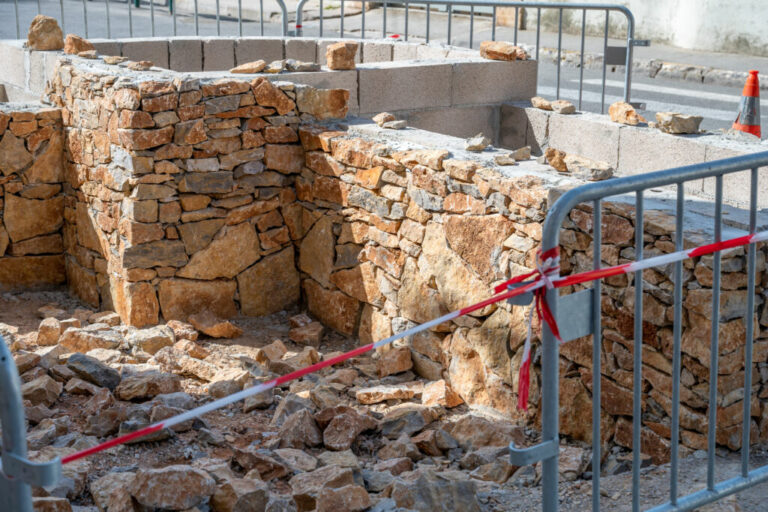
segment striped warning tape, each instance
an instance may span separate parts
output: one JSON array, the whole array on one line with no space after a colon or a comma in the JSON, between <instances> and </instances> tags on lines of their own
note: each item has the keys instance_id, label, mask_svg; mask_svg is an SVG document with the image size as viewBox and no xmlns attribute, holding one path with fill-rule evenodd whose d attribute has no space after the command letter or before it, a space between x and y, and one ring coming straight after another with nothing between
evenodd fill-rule
<instances>
[{"instance_id":1,"label":"striped warning tape","mask_svg":"<svg viewBox=\"0 0 768 512\"><path fill-rule=\"evenodd\" d=\"M760 242L768 241L768 230L687 250L662 255L638 261L562 277L549 275L546 280L541 278L548 270L536 270L523 277L534 279L521 284L519 276L495 287L494 291L496 295L478 303L452 312L389 337L306 367L201 406L141 429L69 455L62 459L62 464L66 464L187 421L252 396L347 360L351 358L431 328L443 323L479 310L501 301L547 287L547 280L556 288L592 281L615 275L630 273L728 249ZM524 367L528 368L530 364L530 345L527 364L521 364L521 377ZM510 285L520 284L520 286L509 289Z\"/></svg>"}]
</instances>

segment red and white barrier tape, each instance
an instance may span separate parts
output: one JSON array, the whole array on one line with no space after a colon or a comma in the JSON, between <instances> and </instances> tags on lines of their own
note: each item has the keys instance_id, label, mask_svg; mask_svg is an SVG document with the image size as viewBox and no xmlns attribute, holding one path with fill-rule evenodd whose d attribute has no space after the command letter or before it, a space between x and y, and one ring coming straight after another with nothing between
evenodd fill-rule
<instances>
[{"instance_id":1,"label":"red and white barrier tape","mask_svg":"<svg viewBox=\"0 0 768 512\"><path fill-rule=\"evenodd\" d=\"M737 247L768 240L768 230L754 234L714 243L687 250L662 255L638 261L562 277L558 276L559 268L559 254L556 248L540 255L536 270L509 280L495 287L493 297L445 315L374 343L366 345L217 400L141 429L62 458L63 465L187 421L330 366L454 319L482 309L492 304L530 292L535 293L535 310L540 319L547 323L554 335L559 339L559 334L555 320L546 302L546 290L583 283L616 275L629 273ZM529 320L529 334L525 344L523 360L521 364L518 397L518 404L522 409L527 407L530 367L531 323ZM521 285L511 289L507 289L512 285Z\"/></svg>"}]
</instances>

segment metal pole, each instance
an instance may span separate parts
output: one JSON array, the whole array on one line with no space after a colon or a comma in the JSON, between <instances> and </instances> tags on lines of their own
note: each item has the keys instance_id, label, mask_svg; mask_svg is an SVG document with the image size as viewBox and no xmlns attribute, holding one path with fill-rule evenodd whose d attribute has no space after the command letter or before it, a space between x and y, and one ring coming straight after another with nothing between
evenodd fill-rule
<instances>
[{"instance_id":1,"label":"metal pole","mask_svg":"<svg viewBox=\"0 0 768 512\"><path fill-rule=\"evenodd\" d=\"M713 258L712 310L710 327L711 329L709 374L709 397L708 436L707 485L710 490L714 489L715 481L715 470L716 426L719 338L719 330L721 278L721 252L716 252ZM715 243L722 240L722 208L723 186L723 176L719 174L716 178L714 229Z\"/></svg>"},{"instance_id":2,"label":"metal pole","mask_svg":"<svg viewBox=\"0 0 768 512\"><path fill-rule=\"evenodd\" d=\"M341 1L340 10L340 37L344 38L344 26L345 10L344 8L345 4L343 0ZM322 13L321 16L322 18Z\"/></svg>"},{"instance_id":3,"label":"metal pole","mask_svg":"<svg viewBox=\"0 0 768 512\"><path fill-rule=\"evenodd\" d=\"M558 25L558 38L557 59L556 82L556 99L560 100L560 92L561 70L561 61L562 39L562 33L563 29L562 26L563 10L561 7L559 10Z\"/></svg>"},{"instance_id":4,"label":"metal pole","mask_svg":"<svg viewBox=\"0 0 768 512\"><path fill-rule=\"evenodd\" d=\"M608 38L609 11L606 9L605 27L604 34L603 64L602 71L601 101L601 114L605 113L604 112L605 101L606 81L607 65L606 58L606 54Z\"/></svg>"},{"instance_id":5,"label":"metal pole","mask_svg":"<svg viewBox=\"0 0 768 512\"><path fill-rule=\"evenodd\" d=\"M592 398L593 402L592 417L592 493L593 512L599 512L600 496L601 441L601 354L602 350L601 335L601 280L597 279L593 284L592 308L593 338L593 357ZM596 199L593 203L593 266L595 270L600 269L602 264L601 250L602 232L602 224L601 199Z\"/></svg>"},{"instance_id":6,"label":"metal pole","mask_svg":"<svg viewBox=\"0 0 768 512\"><path fill-rule=\"evenodd\" d=\"M627 18L628 27L627 30L627 48L625 68L625 88L624 101L628 103L630 102L631 79L632 70L634 38L634 17L628 9L622 10ZM606 18L606 36L608 31L607 22L608 20ZM606 11L608 16L608 11Z\"/></svg>"},{"instance_id":7,"label":"metal pole","mask_svg":"<svg viewBox=\"0 0 768 512\"><path fill-rule=\"evenodd\" d=\"M750 437L751 418L750 414L751 408L754 330L756 253L756 244L750 244L748 248L748 280L746 322L745 369L744 394L743 402L744 406L743 413L742 441L741 452L741 470L742 476L746 477L749 471ZM750 234L756 233L756 227L758 172L758 168L752 168L750 178L750 217L749 224Z\"/></svg>"},{"instance_id":8,"label":"metal pole","mask_svg":"<svg viewBox=\"0 0 768 512\"><path fill-rule=\"evenodd\" d=\"M492 40L495 41L496 39L496 33L497 13L497 9L495 5L494 5L492 9Z\"/></svg>"},{"instance_id":9,"label":"metal pole","mask_svg":"<svg viewBox=\"0 0 768 512\"><path fill-rule=\"evenodd\" d=\"M452 4L448 4L448 18L447 23L448 21L447 34L447 44L451 45L452 36L451 38L452 20Z\"/></svg>"},{"instance_id":10,"label":"metal pole","mask_svg":"<svg viewBox=\"0 0 768 512\"><path fill-rule=\"evenodd\" d=\"M405 20L404 37L405 41L408 41L409 17L409 2L406 0L405 5Z\"/></svg>"},{"instance_id":11,"label":"metal pole","mask_svg":"<svg viewBox=\"0 0 768 512\"><path fill-rule=\"evenodd\" d=\"M172 8L171 13L172 13L173 23L173 31L175 37L177 34L177 10L176 8ZM169 0L169 5L172 6L174 0Z\"/></svg>"},{"instance_id":12,"label":"metal pole","mask_svg":"<svg viewBox=\"0 0 768 512\"><path fill-rule=\"evenodd\" d=\"M539 59L540 42L541 20L541 8L537 8L537 22L536 41L535 60L538 61Z\"/></svg>"},{"instance_id":13,"label":"metal pole","mask_svg":"<svg viewBox=\"0 0 768 512\"><path fill-rule=\"evenodd\" d=\"M632 442L633 455L632 462L632 506L633 512L639 512L639 488L641 455L642 375L642 339L643 327L642 323L643 305L643 271L636 271L634 275L634 314L633 367L633 419ZM636 193L635 244L635 261L643 260L643 241L644 237L643 218L644 210L643 191L639 189Z\"/></svg>"},{"instance_id":14,"label":"metal pole","mask_svg":"<svg viewBox=\"0 0 768 512\"><path fill-rule=\"evenodd\" d=\"M585 36L586 20L586 8L582 12L581 42L580 55L580 67L579 86L578 109L581 110L582 108L583 81L584 67Z\"/></svg>"},{"instance_id":15,"label":"metal pole","mask_svg":"<svg viewBox=\"0 0 768 512\"><path fill-rule=\"evenodd\" d=\"M106 13L106 17L107 37L111 38L110 14L110 11L109 0L105 0Z\"/></svg>"},{"instance_id":16,"label":"metal pole","mask_svg":"<svg viewBox=\"0 0 768 512\"><path fill-rule=\"evenodd\" d=\"M474 29L474 5L470 5L470 21L469 42L469 47L471 48L473 47Z\"/></svg>"},{"instance_id":17,"label":"metal pole","mask_svg":"<svg viewBox=\"0 0 768 512\"><path fill-rule=\"evenodd\" d=\"M382 15L382 21L383 25L382 32L382 37L385 38L387 37L387 4L386 0L384 0L383 4ZM343 1L342 4L343 6Z\"/></svg>"},{"instance_id":18,"label":"metal pole","mask_svg":"<svg viewBox=\"0 0 768 512\"><path fill-rule=\"evenodd\" d=\"M243 35L243 26L242 19L243 21L242 10L242 0L238 0L238 28L239 36L242 37Z\"/></svg>"},{"instance_id":19,"label":"metal pole","mask_svg":"<svg viewBox=\"0 0 768 512\"><path fill-rule=\"evenodd\" d=\"M513 44L516 45L518 44L518 22L519 8L515 6L515 24L514 29Z\"/></svg>"},{"instance_id":20,"label":"metal pole","mask_svg":"<svg viewBox=\"0 0 768 512\"><path fill-rule=\"evenodd\" d=\"M26 429L24 415L24 408L21 397L21 383L14 360L2 336L0 336L0 421L2 425L3 465L7 467L6 459L8 455L12 454L23 459L27 457L27 448ZM9 480L0 470L0 510L7 511L32 512L33 506L30 486L17 478Z\"/></svg>"},{"instance_id":21,"label":"metal pole","mask_svg":"<svg viewBox=\"0 0 768 512\"><path fill-rule=\"evenodd\" d=\"M60 10L61 26L62 30L66 35L66 28L64 14L64 7L63 0L59 1L60 6Z\"/></svg>"},{"instance_id":22,"label":"metal pole","mask_svg":"<svg viewBox=\"0 0 768 512\"><path fill-rule=\"evenodd\" d=\"M149 0L150 8L151 28L151 34L154 38L155 34L155 28L154 7L154 0Z\"/></svg>"},{"instance_id":23,"label":"metal pole","mask_svg":"<svg viewBox=\"0 0 768 512\"><path fill-rule=\"evenodd\" d=\"M199 36L199 23L198 4L198 0L194 0L194 8L195 28L195 34Z\"/></svg>"},{"instance_id":24,"label":"metal pole","mask_svg":"<svg viewBox=\"0 0 768 512\"><path fill-rule=\"evenodd\" d=\"M127 2L128 8L128 14L129 30L129 34L132 38L133 37L133 33L132 14L132 8L133 10L132 0L128 0Z\"/></svg>"},{"instance_id":25,"label":"metal pole","mask_svg":"<svg viewBox=\"0 0 768 512\"><path fill-rule=\"evenodd\" d=\"M425 7L426 9L426 43L429 43L430 33L430 18L431 6L428 2Z\"/></svg>"},{"instance_id":26,"label":"metal pole","mask_svg":"<svg viewBox=\"0 0 768 512\"><path fill-rule=\"evenodd\" d=\"M220 26L220 0L216 0L215 2L216 12L216 19L217 35L219 36L221 35Z\"/></svg>"},{"instance_id":27,"label":"metal pole","mask_svg":"<svg viewBox=\"0 0 768 512\"><path fill-rule=\"evenodd\" d=\"M83 0L83 12L84 28L85 36L87 39L88 35L88 31L87 14L87 9L86 0Z\"/></svg>"},{"instance_id":28,"label":"metal pole","mask_svg":"<svg viewBox=\"0 0 768 512\"><path fill-rule=\"evenodd\" d=\"M17 39L21 39L20 30L18 4L18 0L14 0L15 17L16 25L16 35Z\"/></svg>"},{"instance_id":29,"label":"metal pole","mask_svg":"<svg viewBox=\"0 0 768 512\"><path fill-rule=\"evenodd\" d=\"M675 504L677 500L679 439L680 404L681 341L682 329L682 295L683 263L680 261L675 263L674 272L674 307L673 342L672 397L671 426L670 503ZM684 209L685 200L684 193L684 183L678 183L677 188L676 215L675 242L676 251L683 251Z\"/></svg>"}]
</instances>

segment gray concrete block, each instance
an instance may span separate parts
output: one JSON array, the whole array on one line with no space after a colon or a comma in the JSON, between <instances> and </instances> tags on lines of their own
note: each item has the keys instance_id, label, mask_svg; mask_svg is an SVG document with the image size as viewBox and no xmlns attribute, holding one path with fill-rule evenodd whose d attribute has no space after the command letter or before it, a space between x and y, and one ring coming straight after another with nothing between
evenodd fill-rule
<instances>
[{"instance_id":1,"label":"gray concrete block","mask_svg":"<svg viewBox=\"0 0 768 512\"><path fill-rule=\"evenodd\" d=\"M137 61L148 60L153 62L156 67L168 68L169 64L168 55L168 40L165 38L144 38L142 39L129 39L121 40L122 46L122 55L132 60Z\"/></svg>"},{"instance_id":2,"label":"gray concrete block","mask_svg":"<svg viewBox=\"0 0 768 512\"><path fill-rule=\"evenodd\" d=\"M549 130L550 112L545 111L531 107L525 108L528 121L528 128L526 134L526 145L531 146L532 154L537 156L542 154L542 147L548 145L549 141Z\"/></svg>"},{"instance_id":3,"label":"gray concrete block","mask_svg":"<svg viewBox=\"0 0 768 512\"><path fill-rule=\"evenodd\" d=\"M430 110L396 114L399 118L407 116L408 126L456 137L463 138L468 138L482 132L496 143L498 139L497 133L498 129L499 106L487 105L486 106L452 107Z\"/></svg>"},{"instance_id":4,"label":"gray concrete block","mask_svg":"<svg viewBox=\"0 0 768 512\"><path fill-rule=\"evenodd\" d=\"M469 49L455 47L451 47L447 53L446 58L453 60L464 60L475 59L480 58L478 51Z\"/></svg>"},{"instance_id":5,"label":"gray concrete block","mask_svg":"<svg viewBox=\"0 0 768 512\"><path fill-rule=\"evenodd\" d=\"M566 115L551 113L549 117L548 134L549 146L570 154L581 156L606 163L617 169L619 157L619 132L625 127L610 121L607 116L584 113Z\"/></svg>"},{"instance_id":6,"label":"gray concrete block","mask_svg":"<svg viewBox=\"0 0 768 512\"><path fill-rule=\"evenodd\" d=\"M45 92L48 82L52 79L56 63L62 55L62 52L46 51L34 51L29 53L29 69L27 85L27 90L32 94L37 95L41 95Z\"/></svg>"},{"instance_id":7,"label":"gray concrete block","mask_svg":"<svg viewBox=\"0 0 768 512\"><path fill-rule=\"evenodd\" d=\"M403 60L417 60L418 48L422 45L418 43L409 43L402 41L397 41L393 43L393 55L392 60L396 61Z\"/></svg>"},{"instance_id":8,"label":"gray concrete block","mask_svg":"<svg viewBox=\"0 0 768 512\"><path fill-rule=\"evenodd\" d=\"M366 41L363 43L362 54L362 62L385 62L393 60L393 50L394 42L383 40L379 40L377 41Z\"/></svg>"},{"instance_id":9,"label":"gray concrete block","mask_svg":"<svg viewBox=\"0 0 768 512\"><path fill-rule=\"evenodd\" d=\"M431 43L427 44L422 44L416 47L416 59L421 60L431 60L436 59L441 60L446 58L450 50L450 48L440 43Z\"/></svg>"},{"instance_id":10,"label":"gray concrete block","mask_svg":"<svg viewBox=\"0 0 768 512\"><path fill-rule=\"evenodd\" d=\"M345 89L350 91L349 106L349 115L356 115L359 113L358 96L358 78L356 70L346 70L344 71L297 72L275 75L271 74L261 75L273 82L278 82L282 81L307 85L321 89Z\"/></svg>"},{"instance_id":11,"label":"gray concrete block","mask_svg":"<svg viewBox=\"0 0 768 512\"><path fill-rule=\"evenodd\" d=\"M230 38L217 38L203 39L203 71L219 71L228 70L235 67L235 40Z\"/></svg>"},{"instance_id":12,"label":"gray concrete block","mask_svg":"<svg viewBox=\"0 0 768 512\"><path fill-rule=\"evenodd\" d=\"M723 198L725 202L737 206L748 207L750 195L750 170L732 173L723 177ZM709 162L739 156L751 152L762 150L761 146L755 146L752 151L743 151L747 148L720 147L716 145L705 144L705 161ZM768 208L768 167L760 167L758 171L758 181L757 204L758 209ZM698 195L707 198L714 198L716 190L715 178L708 178L701 181L701 191Z\"/></svg>"},{"instance_id":13,"label":"gray concrete block","mask_svg":"<svg viewBox=\"0 0 768 512\"><path fill-rule=\"evenodd\" d=\"M363 60L362 58L363 52L362 41L358 41L347 39L321 38L317 40L317 58L316 62L318 62L322 65L326 65L327 61L326 54L327 47L338 42L358 42L358 48L355 57L355 62L360 64Z\"/></svg>"},{"instance_id":14,"label":"gray concrete block","mask_svg":"<svg viewBox=\"0 0 768 512\"><path fill-rule=\"evenodd\" d=\"M516 149L526 145L526 137L529 126L529 122L525 107L511 104L502 104L500 108L499 131L499 136L498 145L503 148L512 149Z\"/></svg>"},{"instance_id":15,"label":"gray concrete block","mask_svg":"<svg viewBox=\"0 0 768 512\"><path fill-rule=\"evenodd\" d=\"M407 110L449 106L451 99L451 88L452 66L448 64L400 61L387 63L365 64L358 66L359 95L360 109L361 114L389 111Z\"/></svg>"},{"instance_id":16,"label":"gray concrete block","mask_svg":"<svg viewBox=\"0 0 768 512\"><path fill-rule=\"evenodd\" d=\"M309 62L318 62L317 57L317 42L316 38L289 38L285 40L285 58ZM324 63L324 55L321 63Z\"/></svg>"},{"instance_id":17,"label":"gray concrete block","mask_svg":"<svg viewBox=\"0 0 768 512\"><path fill-rule=\"evenodd\" d=\"M6 84L12 85L23 89L26 85L27 67L27 57L24 48L22 47L23 41L5 40L7 41L0 41L0 61L4 67L0 80Z\"/></svg>"},{"instance_id":18,"label":"gray concrete block","mask_svg":"<svg viewBox=\"0 0 768 512\"><path fill-rule=\"evenodd\" d=\"M107 39L88 39L94 46L96 50L100 55L109 56L122 56L122 46L121 42L117 40Z\"/></svg>"},{"instance_id":19,"label":"gray concrete block","mask_svg":"<svg viewBox=\"0 0 768 512\"><path fill-rule=\"evenodd\" d=\"M284 57L284 43L282 38L272 38L251 37L247 38L240 38L235 41L235 56L236 66L261 59L269 63L276 60L282 60Z\"/></svg>"},{"instance_id":20,"label":"gray concrete block","mask_svg":"<svg viewBox=\"0 0 768 512\"><path fill-rule=\"evenodd\" d=\"M169 39L169 60L170 70L182 72L198 72L203 70L203 47L201 39L196 37L178 37Z\"/></svg>"},{"instance_id":21,"label":"gray concrete block","mask_svg":"<svg viewBox=\"0 0 768 512\"><path fill-rule=\"evenodd\" d=\"M5 102L21 103L36 102L41 100L40 96L30 93L27 89L8 84L1 84L5 91Z\"/></svg>"},{"instance_id":22,"label":"gray concrete block","mask_svg":"<svg viewBox=\"0 0 768 512\"><path fill-rule=\"evenodd\" d=\"M696 141L695 137L675 136L661 133L654 129L624 126L619 133L619 161L617 169L619 176L633 175L703 162L705 158L705 145Z\"/></svg>"},{"instance_id":23,"label":"gray concrete block","mask_svg":"<svg viewBox=\"0 0 768 512\"><path fill-rule=\"evenodd\" d=\"M536 81L537 65L536 61L520 61L510 62L484 60L453 63L453 90L452 105L462 105L509 102L529 99L536 94Z\"/></svg>"}]
</instances>

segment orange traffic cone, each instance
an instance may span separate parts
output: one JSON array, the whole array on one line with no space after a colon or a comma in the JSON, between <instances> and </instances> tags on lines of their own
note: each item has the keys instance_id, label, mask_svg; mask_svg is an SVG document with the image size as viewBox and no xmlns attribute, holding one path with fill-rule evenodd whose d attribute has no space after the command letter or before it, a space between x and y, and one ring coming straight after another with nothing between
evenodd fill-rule
<instances>
[{"instance_id":1,"label":"orange traffic cone","mask_svg":"<svg viewBox=\"0 0 768 512\"><path fill-rule=\"evenodd\" d=\"M731 129L742 131L756 136L761 137L759 102L759 93L758 70L750 70L743 91L737 118L733 124Z\"/></svg>"}]
</instances>

